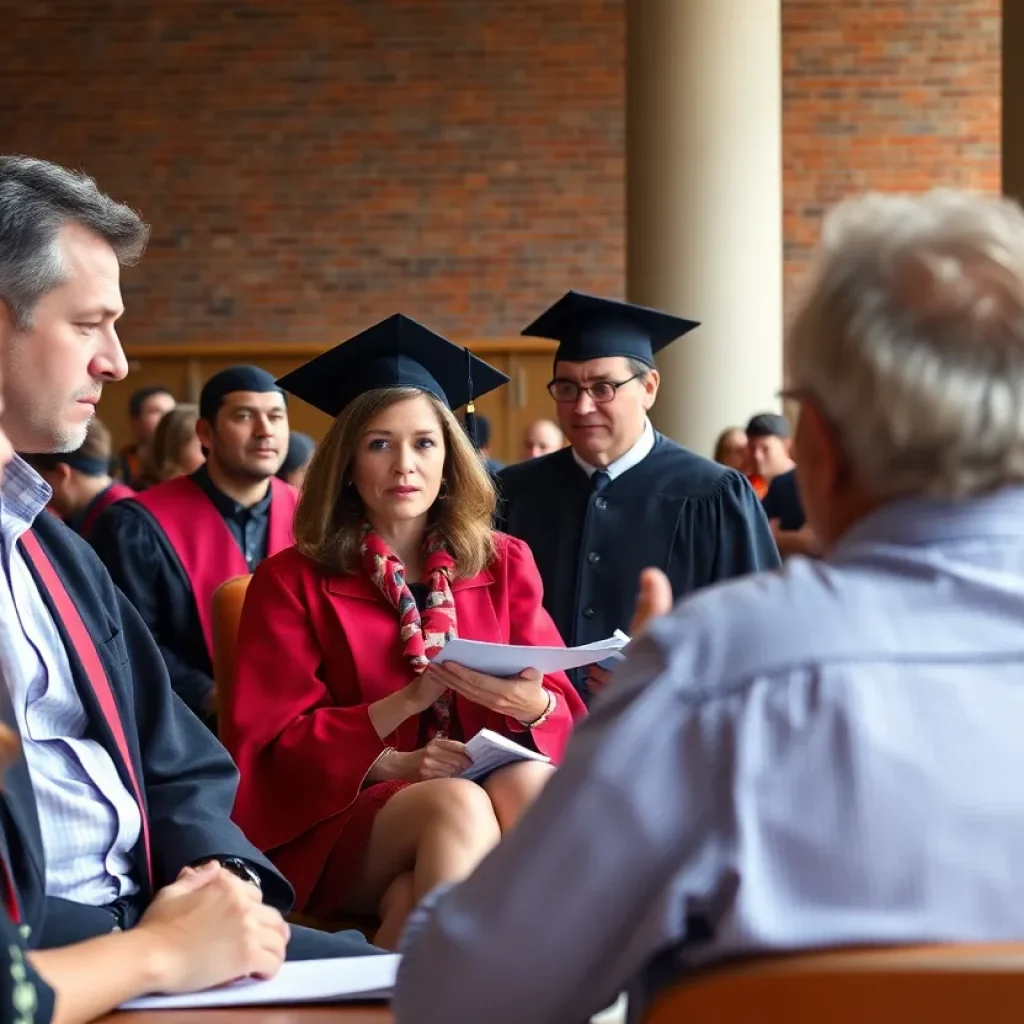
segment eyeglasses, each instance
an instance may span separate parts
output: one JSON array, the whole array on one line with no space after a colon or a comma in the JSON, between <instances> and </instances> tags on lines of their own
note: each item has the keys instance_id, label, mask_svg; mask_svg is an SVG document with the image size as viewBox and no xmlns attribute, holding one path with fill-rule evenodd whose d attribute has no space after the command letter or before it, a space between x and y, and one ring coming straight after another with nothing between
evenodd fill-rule
<instances>
[{"instance_id":1,"label":"eyeglasses","mask_svg":"<svg viewBox=\"0 0 1024 1024\"><path fill-rule=\"evenodd\" d=\"M615 399L618 389L634 380L645 376L646 370L619 382L607 380L600 380L588 386L581 385L574 381L563 378L556 378L547 384L547 389L554 400L559 403L572 403L576 402L581 392L586 392L595 403L609 403Z\"/></svg>"}]
</instances>

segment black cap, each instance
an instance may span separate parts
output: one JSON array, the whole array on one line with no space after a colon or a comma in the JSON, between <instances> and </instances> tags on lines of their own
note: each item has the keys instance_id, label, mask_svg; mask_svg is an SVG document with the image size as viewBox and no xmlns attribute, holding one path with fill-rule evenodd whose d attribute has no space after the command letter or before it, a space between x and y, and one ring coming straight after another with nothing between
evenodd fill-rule
<instances>
[{"instance_id":1,"label":"black cap","mask_svg":"<svg viewBox=\"0 0 1024 1024\"><path fill-rule=\"evenodd\" d=\"M259 367L250 365L240 365L227 368L217 373L206 382L200 394L199 407L200 418L212 422L215 418L225 396L233 392L244 391L256 393L282 392L282 390L269 372Z\"/></svg>"},{"instance_id":2,"label":"black cap","mask_svg":"<svg viewBox=\"0 0 1024 1024\"><path fill-rule=\"evenodd\" d=\"M774 436L786 440L790 434L790 427L788 419L784 415L773 413L761 413L752 417L746 428L747 438L770 437Z\"/></svg>"},{"instance_id":3,"label":"black cap","mask_svg":"<svg viewBox=\"0 0 1024 1024\"><path fill-rule=\"evenodd\" d=\"M560 343L554 360L578 362L605 357L620 356L641 360L649 366L654 366L654 354L670 343L699 325L697 321L684 319L645 307L570 291L522 332L523 336L540 337L556 340Z\"/></svg>"},{"instance_id":4,"label":"black cap","mask_svg":"<svg viewBox=\"0 0 1024 1024\"><path fill-rule=\"evenodd\" d=\"M276 476L283 478L306 464L312 456L316 443L312 437L302 432L296 431L290 431L287 453Z\"/></svg>"},{"instance_id":5,"label":"black cap","mask_svg":"<svg viewBox=\"0 0 1024 1024\"><path fill-rule=\"evenodd\" d=\"M367 391L389 387L415 387L432 394L454 410L506 383L508 376L403 314L395 314L313 359L276 382L287 391L333 417L337 416L352 399Z\"/></svg>"}]
</instances>

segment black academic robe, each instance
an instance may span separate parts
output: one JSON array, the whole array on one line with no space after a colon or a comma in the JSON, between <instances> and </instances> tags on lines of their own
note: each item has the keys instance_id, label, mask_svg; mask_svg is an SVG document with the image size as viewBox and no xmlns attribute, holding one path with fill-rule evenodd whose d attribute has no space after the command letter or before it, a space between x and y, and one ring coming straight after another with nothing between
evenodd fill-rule
<instances>
[{"instance_id":1,"label":"black academic robe","mask_svg":"<svg viewBox=\"0 0 1024 1024\"><path fill-rule=\"evenodd\" d=\"M184 866L216 856L241 858L259 873L266 902L284 912L290 911L294 895L290 885L230 819L239 773L224 748L172 691L162 656L136 610L116 588L92 548L55 517L41 513L32 529L65 587L96 647L117 707L136 779L141 780L143 813L148 822L152 856L152 882L148 879L142 837L133 852L133 875L140 886L143 908L156 890L174 881ZM0 794L0 820L30 946L64 945L69 931L81 927L75 905L45 895L44 849L29 772L24 759L18 759L7 771ZM31 569L67 650L74 682L89 720L91 737L101 743L111 756L128 791L133 792L132 776L66 627L36 568ZM332 935L294 927L289 959L341 956L376 952L359 933L343 932ZM7 700L2 712L9 725L17 727ZM65 937L52 943L46 936Z\"/></svg>"},{"instance_id":2,"label":"black academic robe","mask_svg":"<svg viewBox=\"0 0 1024 1024\"><path fill-rule=\"evenodd\" d=\"M499 475L499 529L525 540L534 554L544 585L544 603L567 645L584 644L609 637L616 629L629 630L640 572L647 567L659 567L669 576L676 599L714 582L781 565L779 555L758 498L742 475L695 454L657 433L653 450L643 460L597 492L569 448L506 468Z\"/></svg>"},{"instance_id":3,"label":"black academic robe","mask_svg":"<svg viewBox=\"0 0 1024 1024\"><path fill-rule=\"evenodd\" d=\"M213 687L212 662L201 626L190 582L167 537L149 513L136 501L121 501L105 510L94 525L89 539L119 589L125 593L140 614L157 643L171 678L174 691L199 718L206 719L210 714L208 699Z\"/></svg>"}]
</instances>

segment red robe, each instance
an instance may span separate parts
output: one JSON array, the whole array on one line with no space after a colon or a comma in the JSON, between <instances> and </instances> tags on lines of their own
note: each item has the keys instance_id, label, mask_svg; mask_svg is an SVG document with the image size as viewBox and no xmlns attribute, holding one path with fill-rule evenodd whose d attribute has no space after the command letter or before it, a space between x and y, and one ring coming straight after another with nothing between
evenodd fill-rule
<instances>
[{"instance_id":1,"label":"red robe","mask_svg":"<svg viewBox=\"0 0 1024 1024\"><path fill-rule=\"evenodd\" d=\"M249 569L246 559L222 517L200 486L190 476L181 476L167 481L138 495L135 500L148 510L161 528L178 558L190 584L206 646L212 661L213 655L213 595L219 585L234 577L248 575ZM297 490L272 476L267 545L268 556L293 545L292 525L297 499Z\"/></svg>"},{"instance_id":2,"label":"red robe","mask_svg":"<svg viewBox=\"0 0 1024 1024\"><path fill-rule=\"evenodd\" d=\"M136 492L126 484L114 481L92 501L80 525L79 533L83 538L87 539L96 520L103 511L115 502L136 496Z\"/></svg>"},{"instance_id":3,"label":"red robe","mask_svg":"<svg viewBox=\"0 0 1024 1024\"><path fill-rule=\"evenodd\" d=\"M297 889L297 906L304 906L324 868L370 767L388 746L407 752L417 748L419 721L415 715L382 741L368 716L368 705L406 686L412 674L399 639L396 613L364 572L350 575L326 575L295 548L265 560L257 569L249 587L240 625L236 679L219 721L221 737L239 767L241 779L233 816L251 840L267 853ZM491 565L477 576L452 583L461 638L524 645L562 646L562 640L542 604L541 580L531 553L522 541L496 533L496 556ZM584 705L564 673L546 676L544 685L557 694L557 706L550 718L530 735L537 749L559 763L576 719L585 714ZM485 727L522 741L524 729L517 723L455 695L454 709L466 741Z\"/></svg>"}]
</instances>

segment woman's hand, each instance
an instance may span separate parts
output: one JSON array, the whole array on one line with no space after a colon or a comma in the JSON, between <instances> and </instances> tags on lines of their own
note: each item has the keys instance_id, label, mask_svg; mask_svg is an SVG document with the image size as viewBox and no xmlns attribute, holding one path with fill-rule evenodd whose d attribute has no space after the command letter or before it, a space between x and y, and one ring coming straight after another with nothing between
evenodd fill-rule
<instances>
[{"instance_id":1,"label":"woman's hand","mask_svg":"<svg viewBox=\"0 0 1024 1024\"><path fill-rule=\"evenodd\" d=\"M509 679L498 678L474 671L452 662L446 662L441 665L432 665L425 671L424 676L433 676L437 681L466 699L499 714L513 718L526 725L540 718L548 708L550 698L543 686L543 677L536 669L527 669L517 677Z\"/></svg>"},{"instance_id":2,"label":"woman's hand","mask_svg":"<svg viewBox=\"0 0 1024 1024\"><path fill-rule=\"evenodd\" d=\"M448 688L446 683L432 674L429 665L424 672L414 678L403 690L409 707L413 714L418 714L430 708L444 693Z\"/></svg>"},{"instance_id":3,"label":"woman's hand","mask_svg":"<svg viewBox=\"0 0 1024 1024\"><path fill-rule=\"evenodd\" d=\"M460 742L442 738L433 738L425 747L409 752L391 752L383 759L389 778L410 780L414 782L450 778L459 774L473 763L465 750L465 745Z\"/></svg>"}]
</instances>

